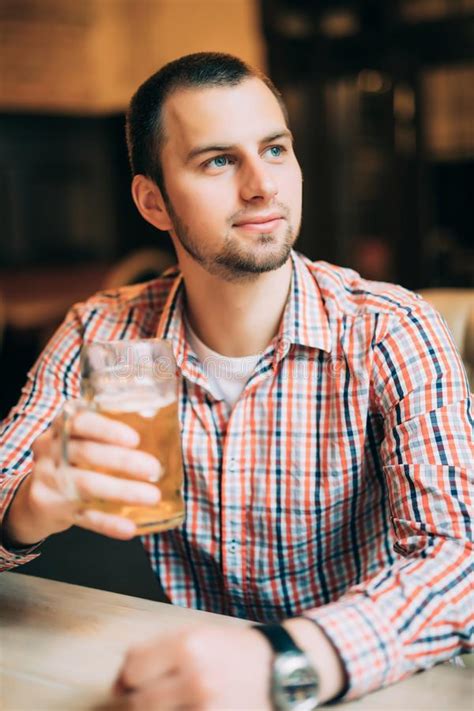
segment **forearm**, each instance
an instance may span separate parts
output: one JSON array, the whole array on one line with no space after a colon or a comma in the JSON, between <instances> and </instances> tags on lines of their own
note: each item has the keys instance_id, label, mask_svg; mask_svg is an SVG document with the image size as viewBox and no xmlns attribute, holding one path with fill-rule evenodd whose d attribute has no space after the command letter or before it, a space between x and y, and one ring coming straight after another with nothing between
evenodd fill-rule
<instances>
[{"instance_id":1,"label":"forearm","mask_svg":"<svg viewBox=\"0 0 474 711\"><path fill-rule=\"evenodd\" d=\"M338 651L347 674L347 698L355 698L400 680L412 673L449 659L453 654L469 650L469 633L472 622L472 590L469 583L472 572L472 550L460 540L433 538L425 546L421 555L399 560L392 566L384 569L371 579L353 587L337 601L305 612L305 616L313 619L323 629Z\"/></svg>"},{"instance_id":2,"label":"forearm","mask_svg":"<svg viewBox=\"0 0 474 711\"><path fill-rule=\"evenodd\" d=\"M294 618L286 621L284 625L298 646L305 651L318 673L320 680L320 702L326 702L339 695L344 689L346 685L346 673L341 659L335 648L318 625L311 620L300 618Z\"/></svg>"}]
</instances>

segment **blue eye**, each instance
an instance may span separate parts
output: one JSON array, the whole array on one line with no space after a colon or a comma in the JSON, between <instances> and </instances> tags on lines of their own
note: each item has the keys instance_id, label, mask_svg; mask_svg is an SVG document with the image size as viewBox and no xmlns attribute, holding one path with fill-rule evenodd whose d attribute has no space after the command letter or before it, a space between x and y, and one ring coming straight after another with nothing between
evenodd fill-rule
<instances>
[{"instance_id":1,"label":"blue eye","mask_svg":"<svg viewBox=\"0 0 474 711\"><path fill-rule=\"evenodd\" d=\"M284 146L280 145L269 146L265 151L265 154L271 159L278 159L283 158L283 155L287 150Z\"/></svg>"},{"instance_id":2,"label":"blue eye","mask_svg":"<svg viewBox=\"0 0 474 711\"><path fill-rule=\"evenodd\" d=\"M222 156L217 156L209 161L208 164L209 166L218 168L225 167L228 163L228 157L224 155L220 155Z\"/></svg>"}]
</instances>

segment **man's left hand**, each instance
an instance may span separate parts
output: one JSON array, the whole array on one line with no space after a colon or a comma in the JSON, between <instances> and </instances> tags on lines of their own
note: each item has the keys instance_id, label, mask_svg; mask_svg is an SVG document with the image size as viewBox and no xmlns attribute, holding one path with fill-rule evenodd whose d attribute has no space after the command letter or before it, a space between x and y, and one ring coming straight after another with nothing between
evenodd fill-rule
<instances>
[{"instance_id":1,"label":"man's left hand","mask_svg":"<svg viewBox=\"0 0 474 711\"><path fill-rule=\"evenodd\" d=\"M256 709L263 711L270 711L269 685L272 651L269 645L260 633L250 628L235 628L207 626L200 626L160 636L134 647L128 652L115 684L114 691L124 699L131 708L164 711L173 711L183 708L195 711L222 711L226 709Z\"/></svg>"}]
</instances>

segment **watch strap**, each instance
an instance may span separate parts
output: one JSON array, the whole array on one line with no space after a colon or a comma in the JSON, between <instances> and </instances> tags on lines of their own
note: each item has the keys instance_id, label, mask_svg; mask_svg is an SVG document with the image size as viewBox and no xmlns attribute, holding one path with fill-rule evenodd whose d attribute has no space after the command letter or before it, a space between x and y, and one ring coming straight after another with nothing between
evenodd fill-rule
<instances>
[{"instance_id":1,"label":"watch strap","mask_svg":"<svg viewBox=\"0 0 474 711\"><path fill-rule=\"evenodd\" d=\"M295 652L302 653L301 648L297 646L290 634L282 625L273 623L275 624L269 624L253 625L253 629L258 631L265 636L276 654L282 654L290 652Z\"/></svg>"}]
</instances>

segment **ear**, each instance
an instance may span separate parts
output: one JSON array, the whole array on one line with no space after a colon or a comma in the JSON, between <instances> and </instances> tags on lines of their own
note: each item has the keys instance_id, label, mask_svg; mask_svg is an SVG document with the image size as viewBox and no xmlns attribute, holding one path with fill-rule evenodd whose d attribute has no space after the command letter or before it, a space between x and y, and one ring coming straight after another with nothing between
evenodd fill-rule
<instances>
[{"instance_id":1,"label":"ear","mask_svg":"<svg viewBox=\"0 0 474 711\"><path fill-rule=\"evenodd\" d=\"M131 188L132 196L136 206L142 217L155 227L163 231L168 231L173 228L160 188L149 178L140 174L133 177Z\"/></svg>"}]
</instances>

